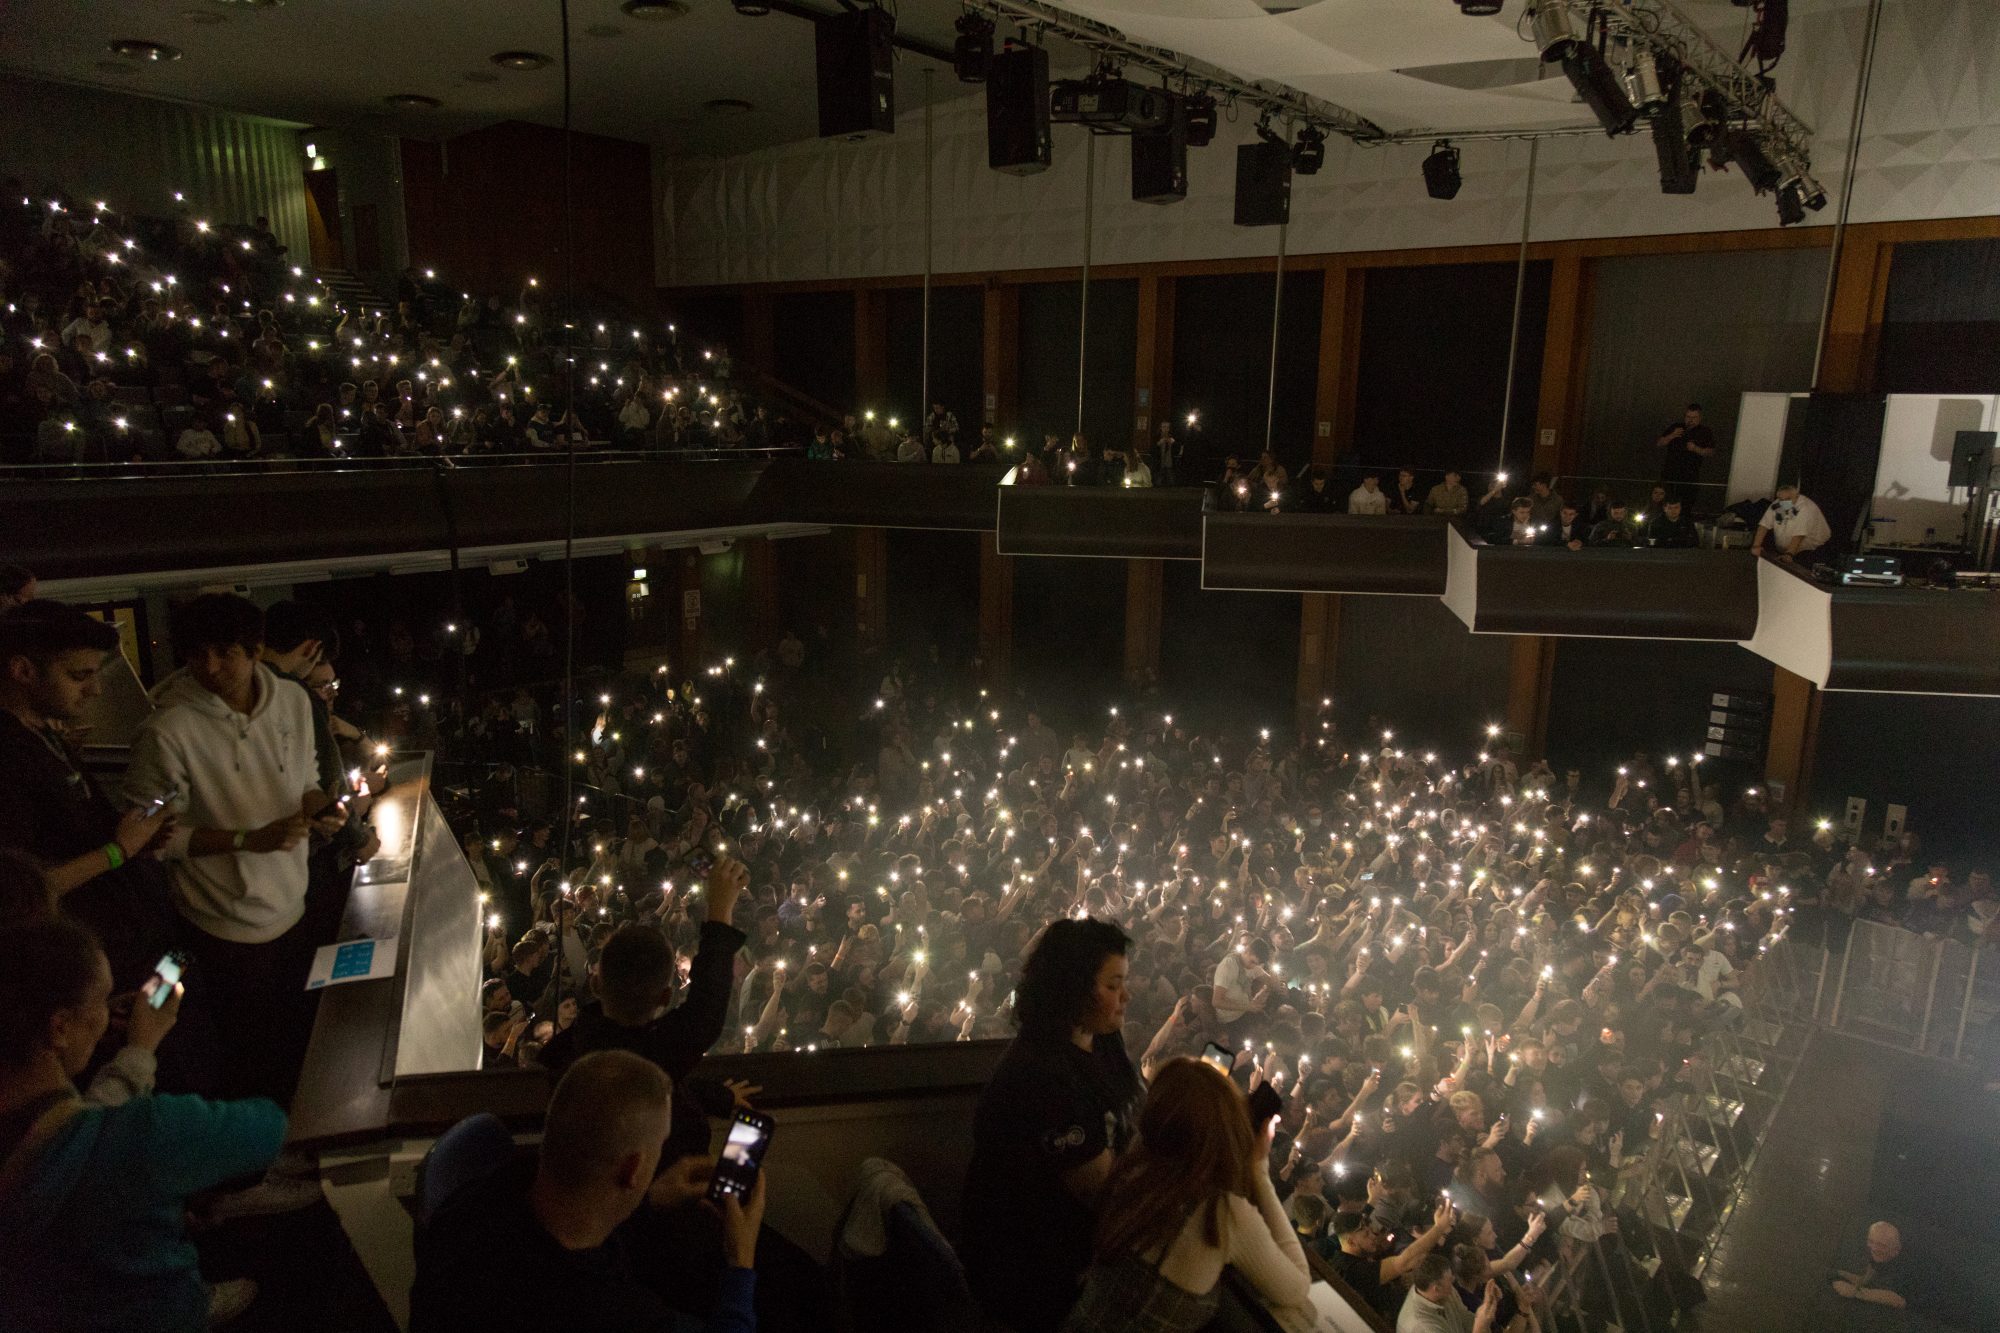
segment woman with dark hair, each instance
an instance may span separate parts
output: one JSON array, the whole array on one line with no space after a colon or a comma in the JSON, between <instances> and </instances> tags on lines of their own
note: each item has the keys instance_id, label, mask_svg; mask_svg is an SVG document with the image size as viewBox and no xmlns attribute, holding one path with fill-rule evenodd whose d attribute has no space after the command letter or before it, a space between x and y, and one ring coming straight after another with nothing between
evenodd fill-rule
<instances>
[{"instance_id":1,"label":"woman with dark hair","mask_svg":"<svg viewBox=\"0 0 2000 1333\"><path fill-rule=\"evenodd\" d=\"M1065 918L1049 923L1024 959L1013 1003L1018 1035L1004 1055L977 1108L964 1202L965 1261L974 1293L989 1311L1018 1333L1046 1333L1060 1325L1077 1296L1081 1275L1090 1262L1097 1201L1115 1160L1130 1138L1143 1088L1122 1041L1129 939L1115 924L1088 918Z\"/></svg>"},{"instance_id":2,"label":"woman with dark hair","mask_svg":"<svg viewBox=\"0 0 2000 1333\"><path fill-rule=\"evenodd\" d=\"M1245 1098L1228 1076L1198 1061L1182 1057L1165 1063L1150 1087L1133 1148L1118 1161L1104 1190L1094 1258L1081 1297L1064 1326L1065 1333L1192 1333L1206 1326L1219 1310L1219 1285L1224 1267L1235 1267L1286 1328L1309 1328L1315 1323L1308 1296L1311 1275L1298 1238L1278 1200L1268 1172L1271 1121L1253 1129Z\"/></svg>"}]
</instances>

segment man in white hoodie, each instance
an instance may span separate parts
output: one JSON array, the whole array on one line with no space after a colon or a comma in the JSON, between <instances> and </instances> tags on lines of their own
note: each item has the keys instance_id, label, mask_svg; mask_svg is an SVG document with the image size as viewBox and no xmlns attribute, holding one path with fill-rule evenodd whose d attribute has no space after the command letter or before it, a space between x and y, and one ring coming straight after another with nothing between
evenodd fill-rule
<instances>
[{"instance_id":1,"label":"man in white hoodie","mask_svg":"<svg viewBox=\"0 0 2000 1333\"><path fill-rule=\"evenodd\" d=\"M156 710L136 736L124 788L132 801L172 791L177 822L166 847L176 908L188 930L189 985L202 987L217 1016L221 1091L228 1096L264 1095L286 1104L295 1084L306 1028L305 975L318 940L308 939L302 926L308 881L307 838L312 830L330 834L345 824L346 813L320 788L310 705L304 689L259 663L263 613L244 598L212 593L193 600L175 618L173 640L185 665L155 689Z\"/></svg>"}]
</instances>

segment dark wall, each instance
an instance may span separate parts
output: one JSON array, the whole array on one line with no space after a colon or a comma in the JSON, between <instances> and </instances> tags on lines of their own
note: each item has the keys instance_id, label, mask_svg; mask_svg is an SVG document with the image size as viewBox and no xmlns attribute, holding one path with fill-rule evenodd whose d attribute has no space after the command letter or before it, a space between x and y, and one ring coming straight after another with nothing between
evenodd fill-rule
<instances>
[{"instance_id":1,"label":"dark wall","mask_svg":"<svg viewBox=\"0 0 2000 1333\"><path fill-rule=\"evenodd\" d=\"M1078 282L1024 284L1020 290L1018 355L1020 436L1024 448L1039 444L1041 432L1054 432L1066 440L1075 430L1077 399L1077 346L1080 292ZM1088 297L1089 328L1086 343L1084 431L1095 445L1122 444L1129 440L1133 429L1138 285L1134 279L1092 280Z\"/></svg>"},{"instance_id":2,"label":"dark wall","mask_svg":"<svg viewBox=\"0 0 2000 1333\"><path fill-rule=\"evenodd\" d=\"M1548 751L1553 765L1582 768L1587 782L1603 786L1619 762L1641 748L1656 756L1668 753L1687 755L1699 749L1705 737L1710 697L1715 691L1770 696L1772 685L1772 665L1736 644L1563 637L1556 642L1548 721ZM1750 774L1757 765L1710 762L1717 764L1714 775Z\"/></svg>"},{"instance_id":3,"label":"dark wall","mask_svg":"<svg viewBox=\"0 0 2000 1333\"><path fill-rule=\"evenodd\" d=\"M776 379L843 413L852 410L855 400L855 305L852 291L814 291L777 294L773 301L773 347Z\"/></svg>"},{"instance_id":4,"label":"dark wall","mask_svg":"<svg viewBox=\"0 0 2000 1333\"><path fill-rule=\"evenodd\" d=\"M699 560L704 642L710 656L717 658L731 654L747 656L749 625L749 614L746 598L743 549L739 543L726 551L695 557ZM677 584L669 583L663 587L657 580L654 585L655 595L679 596Z\"/></svg>"},{"instance_id":5,"label":"dark wall","mask_svg":"<svg viewBox=\"0 0 2000 1333\"><path fill-rule=\"evenodd\" d=\"M926 660L934 644L943 663L954 666L965 662L978 651L980 543L985 534L959 531L892 529L888 530L887 633L893 651L909 661Z\"/></svg>"},{"instance_id":6,"label":"dark wall","mask_svg":"<svg viewBox=\"0 0 2000 1333\"><path fill-rule=\"evenodd\" d=\"M1039 705L1052 725L1063 725L1093 714L1123 694L1122 675L1126 566L1123 560L1095 558L1014 557L1012 668L1014 687Z\"/></svg>"},{"instance_id":7,"label":"dark wall","mask_svg":"<svg viewBox=\"0 0 2000 1333\"><path fill-rule=\"evenodd\" d=\"M1991 393L2000 382L2000 239L1897 243L1885 303L1876 386L1884 392L1939 393Z\"/></svg>"},{"instance_id":8,"label":"dark wall","mask_svg":"<svg viewBox=\"0 0 2000 1333\"><path fill-rule=\"evenodd\" d=\"M1192 708L1195 725L1285 729L1291 718L1296 677L1301 603L1297 594L1214 591L1201 590L1198 562L1168 561L1164 563L1160 672L1161 687L1176 705Z\"/></svg>"},{"instance_id":9,"label":"dark wall","mask_svg":"<svg viewBox=\"0 0 2000 1333\"><path fill-rule=\"evenodd\" d=\"M983 291L975 286L933 287L931 294L931 328L930 399L942 402L958 417L965 446L977 439L983 396ZM898 288L887 293L887 379L891 409L914 422L929 412L922 396L923 305L921 288Z\"/></svg>"},{"instance_id":10,"label":"dark wall","mask_svg":"<svg viewBox=\"0 0 2000 1333\"><path fill-rule=\"evenodd\" d=\"M1473 635L1437 598L1353 595L1341 597L1334 693L1335 724L1344 738L1364 737L1370 717L1377 715L1412 743L1462 747L1483 734L1484 725L1504 716L1509 680L1510 640L1507 636Z\"/></svg>"},{"instance_id":11,"label":"dark wall","mask_svg":"<svg viewBox=\"0 0 2000 1333\"><path fill-rule=\"evenodd\" d=\"M1949 857L1971 857L1978 868L1993 869L1992 854L2000 829L1990 775L1992 755L2000 751L2000 700L1987 698L1831 692L1824 695L1811 786L1811 813L1838 820L1850 795L1867 798L1866 833L1878 833L1887 802L1909 807L1908 825L1926 848Z\"/></svg>"},{"instance_id":12,"label":"dark wall","mask_svg":"<svg viewBox=\"0 0 2000 1333\"><path fill-rule=\"evenodd\" d=\"M1629 497L1643 498L1662 466L1655 438L1692 400L1703 403L1705 421L1716 434L1717 453L1703 461L1697 507L1710 512L1719 507L1727 480L1740 396L1745 391L1797 391L1809 388L1828 257L1825 249L1806 249L1618 257L1591 261L1593 293L1579 474Z\"/></svg>"},{"instance_id":13,"label":"dark wall","mask_svg":"<svg viewBox=\"0 0 2000 1333\"><path fill-rule=\"evenodd\" d=\"M1180 431L1190 448L1191 481L1219 476L1223 459L1233 451L1248 464L1263 445L1270 385L1272 308L1276 284L1269 275L1235 274L1176 279L1172 409L1177 425L1191 409L1200 412L1199 432ZM1271 437L1279 459L1294 471L1311 458L1324 275L1315 269L1286 274L1280 313L1276 405Z\"/></svg>"},{"instance_id":14,"label":"dark wall","mask_svg":"<svg viewBox=\"0 0 2000 1333\"><path fill-rule=\"evenodd\" d=\"M1494 471L1508 382L1507 367L1515 297L1516 265L1500 263L1370 269L1365 280L1355 419L1355 461L1385 468L1411 464L1425 483L1448 466L1472 475ZM1551 270L1545 260L1527 265L1507 454L1510 471L1522 476L1532 456Z\"/></svg>"},{"instance_id":15,"label":"dark wall","mask_svg":"<svg viewBox=\"0 0 2000 1333\"><path fill-rule=\"evenodd\" d=\"M778 630L794 630L808 646L809 658L818 658L824 647L830 647L837 655L845 653L852 643L856 614L852 534L838 530L820 535L774 541L777 568ZM816 631L824 627L828 638L822 639Z\"/></svg>"},{"instance_id":16,"label":"dark wall","mask_svg":"<svg viewBox=\"0 0 2000 1333\"><path fill-rule=\"evenodd\" d=\"M598 293L626 303L655 289L652 231L651 151L648 145L581 133L566 138L560 129L508 120L438 144L403 139L401 149L404 204L411 254L438 268L442 281L469 291L513 296L529 274L539 276L546 300L559 292L567 227L574 222L574 277L580 299ZM587 204L580 198L572 219L565 220L560 179L567 150L576 181L589 183Z\"/></svg>"},{"instance_id":17,"label":"dark wall","mask_svg":"<svg viewBox=\"0 0 2000 1333\"><path fill-rule=\"evenodd\" d=\"M676 296L667 303L666 314L682 344L684 356L691 360L699 356L696 349L713 344L728 348L736 357L739 375L746 369L742 365L744 322L744 299L736 293L695 293Z\"/></svg>"}]
</instances>

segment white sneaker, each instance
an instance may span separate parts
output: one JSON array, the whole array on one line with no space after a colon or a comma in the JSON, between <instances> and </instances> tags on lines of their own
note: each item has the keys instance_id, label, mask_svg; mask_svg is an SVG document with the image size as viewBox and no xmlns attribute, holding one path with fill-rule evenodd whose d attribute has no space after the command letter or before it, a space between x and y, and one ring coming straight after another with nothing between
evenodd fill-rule
<instances>
[{"instance_id":1,"label":"white sneaker","mask_svg":"<svg viewBox=\"0 0 2000 1333\"><path fill-rule=\"evenodd\" d=\"M317 1175L308 1181L268 1173L266 1178L256 1186L217 1198L206 1211L206 1219L213 1224L237 1218L277 1214L298 1210L321 1200L324 1196Z\"/></svg>"},{"instance_id":2,"label":"white sneaker","mask_svg":"<svg viewBox=\"0 0 2000 1333\"><path fill-rule=\"evenodd\" d=\"M252 1279L240 1279L214 1284L209 1290L208 1327L218 1330L246 1313L255 1301L258 1294L258 1286Z\"/></svg>"}]
</instances>

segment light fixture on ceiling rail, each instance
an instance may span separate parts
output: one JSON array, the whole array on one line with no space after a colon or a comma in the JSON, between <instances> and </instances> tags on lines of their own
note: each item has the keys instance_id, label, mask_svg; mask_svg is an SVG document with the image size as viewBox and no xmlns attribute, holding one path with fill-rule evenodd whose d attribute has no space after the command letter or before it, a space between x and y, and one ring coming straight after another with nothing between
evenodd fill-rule
<instances>
[{"instance_id":1,"label":"light fixture on ceiling rail","mask_svg":"<svg viewBox=\"0 0 2000 1333\"><path fill-rule=\"evenodd\" d=\"M540 70L553 63L552 58L542 53L520 50L498 52L489 58L491 63L505 69L521 72Z\"/></svg>"},{"instance_id":2,"label":"light fixture on ceiling rail","mask_svg":"<svg viewBox=\"0 0 2000 1333\"><path fill-rule=\"evenodd\" d=\"M163 43L142 39L115 39L108 43L109 51L122 59L138 64L161 64L179 60L183 54L180 49Z\"/></svg>"},{"instance_id":3,"label":"light fixture on ceiling rail","mask_svg":"<svg viewBox=\"0 0 2000 1333\"><path fill-rule=\"evenodd\" d=\"M1431 199L1452 200L1461 190L1460 150L1446 140L1438 140L1424 161L1422 168L1427 193Z\"/></svg>"},{"instance_id":4,"label":"light fixture on ceiling rail","mask_svg":"<svg viewBox=\"0 0 2000 1333\"><path fill-rule=\"evenodd\" d=\"M1667 94L1658 61L1652 51L1644 45L1628 41L1623 43L1622 58L1619 62L1622 82L1628 99L1641 114L1649 114L1667 102Z\"/></svg>"},{"instance_id":5,"label":"light fixture on ceiling rail","mask_svg":"<svg viewBox=\"0 0 2000 1333\"><path fill-rule=\"evenodd\" d=\"M1298 175L1312 175L1317 173L1324 164L1326 152L1324 132L1309 125L1298 130L1292 150L1292 167Z\"/></svg>"},{"instance_id":6,"label":"light fixture on ceiling rail","mask_svg":"<svg viewBox=\"0 0 2000 1333\"><path fill-rule=\"evenodd\" d=\"M1696 116L1700 115L1699 105L1676 98L1663 103L1651 117L1650 130L1655 150L1662 193L1672 195L1692 194L1696 191L1700 172L1700 150L1692 141L1687 128L1686 114L1691 109Z\"/></svg>"},{"instance_id":7,"label":"light fixture on ceiling rail","mask_svg":"<svg viewBox=\"0 0 2000 1333\"><path fill-rule=\"evenodd\" d=\"M1792 225L1803 221L1807 210L1818 211L1826 207L1827 199L1825 191L1795 158L1786 156L1777 164L1782 176L1776 190L1777 205L1781 226Z\"/></svg>"},{"instance_id":8,"label":"light fixture on ceiling rail","mask_svg":"<svg viewBox=\"0 0 2000 1333\"><path fill-rule=\"evenodd\" d=\"M1761 194L1775 190L1784 177L1757 132L1755 123L1745 120L1734 120L1724 130L1711 151L1714 160L1738 166L1756 193Z\"/></svg>"},{"instance_id":9,"label":"light fixture on ceiling rail","mask_svg":"<svg viewBox=\"0 0 2000 1333\"><path fill-rule=\"evenodd\" d=\"M1587 41L1573 41L1561 58L1562 69L1581 99L1597 118L1607 135L1614 136L1631 131L1638 117L1638 110L1628 96L1623 81L1599 49Z\"/></svg>"},{"instance_id":10,"label":"light fixture on ceiling rail","mask_svg":"<svg viewBox=\"0 0 2000 1333\"><path fill-rule=\"evenodd\" d=\"M977 12L967 12L957 19L954 26L958 35L953 47L955 73L960 82L982 85L988 79L994 48L995 23L988 16Z\"/></svg>"},{"instance_id":11,"label":"light fixture on ceiling rail","mask_svg":"<svg viewBox=\"0 0 2000 1333\"><path fill-rule=\"evenodd\" d=\"M1183 101L1188 147L1204 147L1212 142L1217 128L1218 118L1216 99L1210 94L1203 92L1187 95Z\"/></svg>"},{"instance_id":12,"label":"light fixture on ceiling rail","mask_svg":"<svg viewBox=\"0 0 2000 1333\"><path fill-rule=\"evenodd\" d=\"M1550 64L1559 61L1580 41L1570 10L1562 0L1541 0L1530 12L1531 34L1543 61Z\"/></svg>"}]
</instances>

